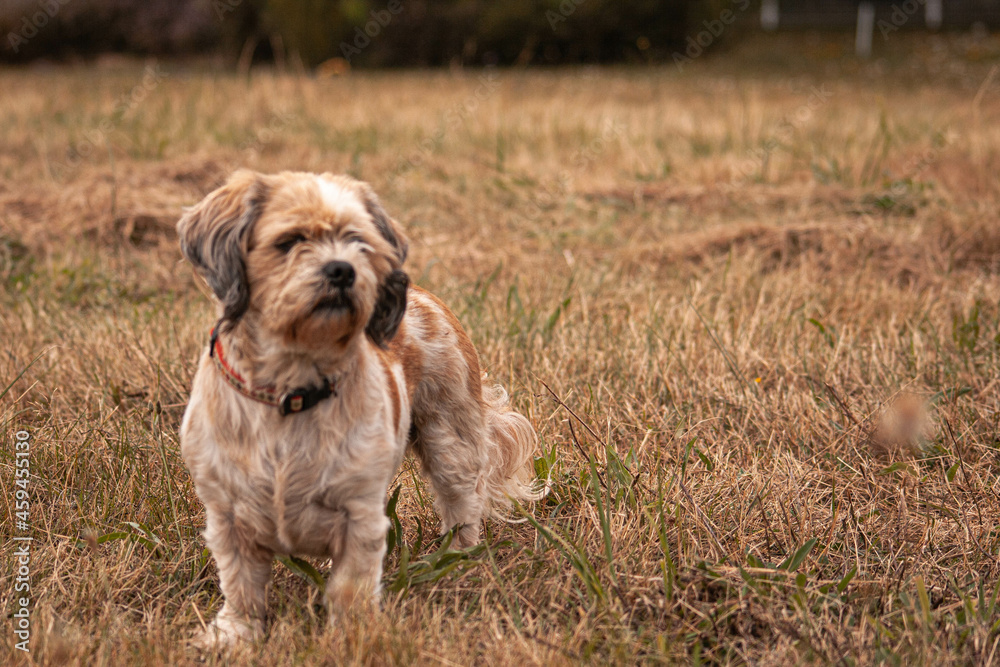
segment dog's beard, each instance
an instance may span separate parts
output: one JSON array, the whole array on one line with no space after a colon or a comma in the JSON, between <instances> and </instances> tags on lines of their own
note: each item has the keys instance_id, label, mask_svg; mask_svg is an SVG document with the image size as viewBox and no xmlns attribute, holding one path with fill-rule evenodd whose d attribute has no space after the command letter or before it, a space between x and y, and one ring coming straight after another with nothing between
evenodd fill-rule
<instances>
[{"instance_id":1,"label":"dog's beard","mask_svg":"<svg viewBox=\"0 0 1000 667\"><path fill-rule=\"evenodd\" d=\"M289 332L291 338L295 343L309 347L329 347L333 344L346 345L352 336L363 328L357 295L354 290L333 289L321 291L303 316L294 321Z\"/></svg>"},{"instance_id":2,"label":"dog's beard","mask_svg":"<svg viewBox=\"0 0 1000 667\"><path fill-rule=\"evenodd\" d=\"M353 315L357 310L357 305L350 290L338 289L329 294L324 295L320 297L312 311L313 317L341 317L345 315Z\"/></svg>"},{"instance_id":3,"label":"dog's beard","mask_svg":"<svg viewBox=\"0 0 1000 667\"><path fill-rule=\"evenodd\" d=\"M322 287L316 290L313 297L307 303L302 303L296 315L286 320L288 324L283 328L285 342L300 348L334 351L337 347L345 348L353 337L363 332L364 324L370 316L370 308L366 308L362 293L356 288L343 289Z\"/></svg>"}]
</instances>

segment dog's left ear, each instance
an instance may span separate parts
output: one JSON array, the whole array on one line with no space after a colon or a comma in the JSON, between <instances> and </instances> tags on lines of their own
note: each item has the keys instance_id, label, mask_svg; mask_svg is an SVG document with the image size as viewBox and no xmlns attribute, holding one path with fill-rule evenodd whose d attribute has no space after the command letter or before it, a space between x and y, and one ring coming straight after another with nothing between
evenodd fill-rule
<instances>
[{"instance_id":1,"label":"dog's left ear","mask_svg":"<svg viewBox=\"0 0 1000 667\"><path fill-rule=\"evenodd\" d=\"M248 170L241 170L234 173L225 184L212 192L183 215L177 226L182 253L205 279L223 307L223 321L226 326L232 326L248 308L250 297L244 258L246 254L253 225L260 216L270 190L262 175Z\"/></svg>"},{"instance_id":2,"label":"dog's left ear","mask_svg":"<svg viewBox=\"0 0 1000 667\"><path fill-rule=\"evenodd\" d=\"M409 281L407 274L401 268L407 256L408 250L408 241L397 222L388 215L373 190L367 183L359 182L362 198L375 226L394 251L393 270L379 287L377 299L373 313L366 327L366 333L375 345L382 347L394 337L405 314Z\"/></svg>"},{"instance_id":3,"label":"dog's left ear","mask_svg":"<svg viewBox=\"0 0 1000 667\"><path fill-rule=\"evenodd\" d=\"M409 281L408 275L400 269L395 269L387 277L383 283L379 285L377 299L373 313L365 329L366 333L375 345L382 347L396 335L400 324L405 314Z\"/></svg>"},{"instance_id":4,"label":"dog's left ear","mask_svg":"<svg viewBox=\"0 0 1000 667\"><path fill-rule=\"evenodd\" d=\"M372 217L374 225L385 240L391 245L395 252L397 261L395 268L401 267L407 256L409 243L397 222L389 216L371 187L366 183L360 182L361 195L368 212Z\"/></svg>"}]
</instances>

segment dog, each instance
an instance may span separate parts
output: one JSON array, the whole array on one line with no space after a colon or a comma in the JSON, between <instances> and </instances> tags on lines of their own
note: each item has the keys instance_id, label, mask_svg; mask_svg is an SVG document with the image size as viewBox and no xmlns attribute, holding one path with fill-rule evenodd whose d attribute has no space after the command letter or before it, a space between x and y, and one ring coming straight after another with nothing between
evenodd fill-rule
<instances>
[{"instance_id":1,"label":"dog","mask_svg":"<svg viewBox=\"0 0 1000 667\"><path fill-rule=\"evenodd\" d=\"M180 430L181 453L206 512L205 539L217 565L225 604L201 639L201 644L229 644L263 636L267 590L274 555L305 555L332 559L325 595L331 621L361 605L377 605L389 522L385 510L388 488L408 449L415 453L434 490L442 534L454 529L453 545L461 549L478 543L481 520L519 501L535 498L530 467L537 437L528 419L509 408L505 390L485 383L474 346L453 313L435 296L411 285L403 268L409 243L396 221L390 218L369 185L346 176L290 172L268 175L242 170L183 214L177 226L182 253L207 283L218 302L218 319L202 354Z\"/></svg>"}]
</instances>

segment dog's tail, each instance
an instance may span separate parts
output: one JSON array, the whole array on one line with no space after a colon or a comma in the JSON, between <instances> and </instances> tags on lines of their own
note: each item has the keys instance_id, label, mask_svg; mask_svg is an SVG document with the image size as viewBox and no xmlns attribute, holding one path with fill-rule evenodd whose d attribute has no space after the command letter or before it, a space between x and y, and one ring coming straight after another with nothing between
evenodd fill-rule
<instances>
[{"instance_id":1,"label":"dog's tail","mask_svg":"<svg viewBox=\"0 0 1000 667\"><path fill-rule=\"evenodd\" d=\"M547 492L535 482L532 468L533 456L537 449L537 437L534 429L527 418L509 407L508 393L499 385L490 385L484 382L483 395L485 405L484 416L490 465L485 481L487 494L493 515L503 517L499 510L510 508L512 499L521 502L540 499Z\"/></svg>"}]
</instances>

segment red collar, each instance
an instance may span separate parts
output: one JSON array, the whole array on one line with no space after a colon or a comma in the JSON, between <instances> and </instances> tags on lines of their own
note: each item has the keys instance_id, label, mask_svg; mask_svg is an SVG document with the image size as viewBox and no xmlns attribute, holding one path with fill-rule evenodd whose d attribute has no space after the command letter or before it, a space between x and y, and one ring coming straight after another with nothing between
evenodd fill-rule
<instances>
[{"instance_id":1,"label":"red collar","mask_svg":"<svg viewBox=\"0 0 1000 667\"><path fill-rule=\"evenodd\" d=\"M281 394L273 385L253 387L236 371L231 367L224 356L222 345L218 335L219 325L212 329L210 336L209 353L217 368L229 384L241 394L253 400L269 405L277 407L282 416L306 411L314 407L323 400L331 396L336 396L335 383L325 378L321 387L300 387Z\"/></svg>"}]
</instances>

